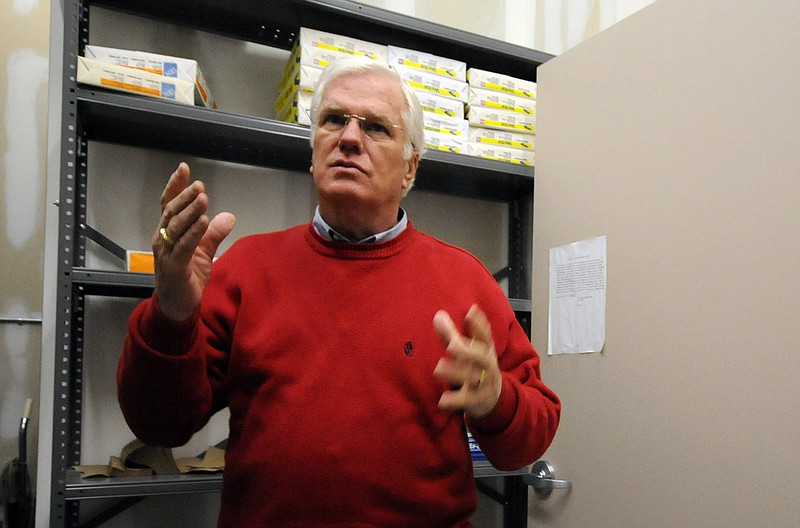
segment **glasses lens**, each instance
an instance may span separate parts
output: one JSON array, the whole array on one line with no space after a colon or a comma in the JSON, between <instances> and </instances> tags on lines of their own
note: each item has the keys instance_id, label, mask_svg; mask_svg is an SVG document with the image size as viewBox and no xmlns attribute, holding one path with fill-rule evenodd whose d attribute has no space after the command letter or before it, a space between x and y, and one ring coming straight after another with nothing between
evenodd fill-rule
<instances>
[{"instance_id":1,"label":"glasses lens","mask_svg":"<svg viewBox=\"0 0 800 528\"><path fill-rule=\"evenodd\" d=\"M330 132L340 132L346 127L351 119L355 119L363 132L371 139L375 141L388 141L392 139L394 129L399 129L400 127L389 122L382 118L369 116L365 117L354 114L348 114L330 111L322 114L319 121L319 127Z\"/></svg>"}]
</instances>

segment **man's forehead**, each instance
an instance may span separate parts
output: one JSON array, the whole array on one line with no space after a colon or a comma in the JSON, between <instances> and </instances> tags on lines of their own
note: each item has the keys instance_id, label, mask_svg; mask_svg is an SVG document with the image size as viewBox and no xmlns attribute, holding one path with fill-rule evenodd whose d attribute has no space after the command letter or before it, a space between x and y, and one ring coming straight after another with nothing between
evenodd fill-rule
<instances>
[{"instance_id":1,"label":"man's forehead","mask_svg":"<svg viewBox=\"0 0 800 528\"><path fill-rule=\"evenodd\" d=\"M320 102L320 108L355 111L354 107L358 107L362 111L367 108L373 114L384 114L401 112L406 103L401 89L394 78L382 72L370 71L366 72L348 72L330 81L326 87Z\"/></svg>"}]
</instances>

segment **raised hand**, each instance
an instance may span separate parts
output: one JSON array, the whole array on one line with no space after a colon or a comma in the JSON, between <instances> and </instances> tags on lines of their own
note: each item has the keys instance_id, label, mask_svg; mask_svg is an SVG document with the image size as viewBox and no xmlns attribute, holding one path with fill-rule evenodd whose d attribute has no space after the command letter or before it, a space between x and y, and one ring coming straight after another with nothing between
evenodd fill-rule
<instances>
[{"instance_id":1,"label":"raised hand","mask_svg":"<svg viewBox=\"0 0 800 528\"><path fill-rule=\"evenodd\" d=\"M499 399L502 387L502 377L499 367L489 321L484 313L477 305L473 305L465 316L465 335L461 334L448 313L441 310L436 313L433 320L434 327L446 349L446 356L440 359L434 371L435 377L452 388L444 391L439 402L439 407L444 410L465 412L477 418L485 417L493 410Z\"/></svg>"},{"instance_id":2,"label":"raised hand","mask_svg":"<svg viewBox=\"0 0 800 528\"><path fill-rule=\"evenodd\" d=\"M190 317L199 303L204 289L209 281L213 259L220 244L235 226L236 220L234 214L222 212L209 221L207 214L209 203L204 184L200 181L190 182L190 166L182 162L169 178L161 197L161 218L153 236L152 243L155 260L155 279L156 293L162 313L173 320L182 321Z\"/></svg>"}]
</instances>

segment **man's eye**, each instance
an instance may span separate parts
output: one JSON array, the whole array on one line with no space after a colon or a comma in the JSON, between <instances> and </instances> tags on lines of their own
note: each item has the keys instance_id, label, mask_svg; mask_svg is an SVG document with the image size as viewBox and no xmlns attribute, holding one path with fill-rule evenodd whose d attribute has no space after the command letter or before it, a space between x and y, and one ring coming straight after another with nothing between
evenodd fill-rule
<instances>
[{"instance_id":1,"label":"man's eye","mask_svg":"<svg viewBox=\"0 0 800 528\"><path fill-rule=\"evenodd\" d=\"M389 136L390 135L388 127L379 122L368 122L364 124L365 132L373 134Z\"/></svg>"},{"instance_id":2,"label":"man's eye","mask_svg":"<svg viewBox=\"0 0 800 528\"><path fill-rule=\"evenodd\" d=\"M329 114L323 117L323 125L344 126L346 123L346 119L343 115L339 114Z\"/></svg>"}]
</instances>

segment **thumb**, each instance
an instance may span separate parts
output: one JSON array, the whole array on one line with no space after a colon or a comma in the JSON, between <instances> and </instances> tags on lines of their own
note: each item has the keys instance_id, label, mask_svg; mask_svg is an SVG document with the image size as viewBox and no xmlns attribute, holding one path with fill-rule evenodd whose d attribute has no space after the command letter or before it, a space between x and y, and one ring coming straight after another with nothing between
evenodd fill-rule
<instances>
[{"instance_id":1,"label":"thumb","mask_svg":"<svg viewBox=\"0 0 800 528\"><path fill-rule=\"evenodd\" d=\"M236 217L230 213L224 212L218 214L210 221L209 226L200 244L201 248L209 257L213 259L222 241L228 236L235 226L236 222Z\"/></svg>"}]
</instances>

